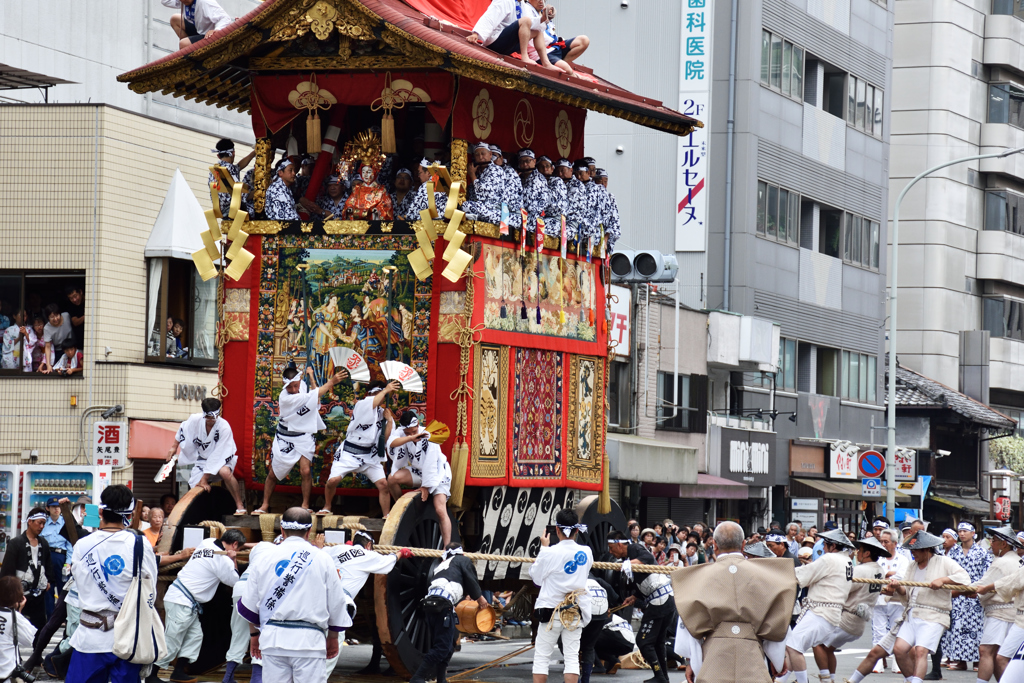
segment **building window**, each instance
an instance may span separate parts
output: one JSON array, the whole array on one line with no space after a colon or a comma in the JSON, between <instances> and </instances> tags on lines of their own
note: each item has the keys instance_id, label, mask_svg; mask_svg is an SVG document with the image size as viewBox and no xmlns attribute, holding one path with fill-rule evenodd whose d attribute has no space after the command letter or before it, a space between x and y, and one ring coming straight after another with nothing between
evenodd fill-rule
<instances>
[{"instance_id":1,"label":"building window","mask_svg":"<svg viewBox=\"0 0 1024 683\"><path fill-rule=\"evenodd\" d=\"M1024 20L1024 0L992 0L992 14L996 15L1013 15Z\"/></svg>"},{"instance_id":2,"label":"building window","mask_svg":"<svg viewBox=\"0 0 1024 683\"><path fill-rule=\"evenodd\" d=\"M757 233L765 237L796 246L799 240L800 210L800 196L796 193L763 181L759 181L758 186L756 226Z\"/></svg>"},{"instance_id":3,"label":"building window","mask_svg":"<svg viewBox=\"0 0 1024 683\"><path fill-rule=\"evenodd\" d=\"M1024 302L1008 298L996 297L988 297L983 299L983 328L989 331L991 336L1019 340L1024 338Z\"/></svg>"},{"instance_id":4,"label":"building window","mask_svg":"<svg viewBox=\"0 0 1024 683\"><path fill-rule=\"evenodd\" d=\"M658 372L658 415L656 428L661 429L697 433L705 433L707 424L707 393L708 377L701 375L679 375L674 398L672 390L674 373Z\"/></svg>"},{"instance_id":5,"label":"building window","mask_svg":"<svg viewBox=\"0 0 1024 683\"><path fill-rule=\"evenodd\" d=\"M65 371L51 372L54 367L74 366L71 375L80 377L84 368L85 322L85 274L81 271L26 271L0 270L0 375L13 376L66 376ZM62 355L69 356L62 363Z\"/></svg>"},{"instance_id":6,"label":"building window","mask_svg":"<svg viewBox=\"0 0 1024 683\"><path fill-rule=\"evenodd\" d=\"M803 100L805 53L803 49L768 31L763 30L761 50L761 83L797 100Z\"/></svg>"},{"instance_id":7,"label":"building window","mask_svg":"<svg viewBox=\"0 0 1024 683\"><path fill-rule=\"evenodd\" d=\"M216 296L217 292L216 278L203 282L191 262L172 258L153 258L148 261L149 274L147 293L147 328L150 332L146 344L147 361L200 366L216 366L218 358L215 341L217 320Z\"/></svg>"},{"instance_id":8,"label":"building window","mask_svg":"<svg viewBox=\"0 0 1024 683\"><path fill-rule=\"evenodd\" d=\"M827 208L823 206L820 210L819 223L819 235L818 252L836 258L841 258L843 212L838 209Z\"/></svg>"},{"instance_id":9,"label":"building window","mask_svg":"<svg viewBox=\"0 0 1024 683\"><path fill-rule=\"evenodd\" d=\"M610 362L608 366L609 378L608 390L609 394L609 409L608 428L623 430L631 428L631 419L630 408L632 404L631 397L631 364L623 362Z\"/></svg>"},{"instance_id":10,"label":"building window","mask_svg":"<svg viewBox=\"0 0 1024 683\"><path fill-rule=\"evenodd\" d=\"M984 230L999 230L1008 231L1020 235L1024 229L1024 195L1006 190L986 192Z\"/></svg>"},{"instance_id":11,"label":"building window","mask_svg":"<svg viewBox=\"0 0 1024 683\"><path fill-rule=\"evenodd\" d=\"M779 352L778 371L776 374L776 386L777 390L786 391L796 391L796 340L781 338L780 341Z\"/></svg>"},{"instance_id":12,"label":"building window","mask_svg":"<svg viewBox=\"0 0 1024 683\"><path fill-rule=\"evenodd\" d=\"M881 138L882 130L882 119L883 95L882 90L869 84L864 80L852 75L847 75L847 95L846 122L869 135Z\"/></svg>"},{"instance_id":13,"label":"building window","mask_svg":"<svg viewBox=\"0 0 1024 683\"><path fill-rule=\"evenodd\" d=\"M844 222L843 259L847 263L877 270L879 266L879 224L854 214L846 213Z\"/></svg>"},{"instance_id":14,"label":"building window","mask_svg":"<svg viewBox=\"0 0 1024 683\"><path fill-rule=\"evenodd\" d=\"M1018 127L1024 127L1021 117L1022 110L1024 103L1024 89L1015 84L1007 83L995 83L990 85L989 94L989 100L988 123L1006 123Z\"/></svg>"},{"instance_id":15,"label":"building window","mask_svg":"<svg viewBox=\"0 0 1024 683\"><path fill-rule=\"evenodd\" d=\"M821 395L838 396L838 373L840 362L840 354L839 350L822 347L817 347L816 360L816 393Z\"/></svg>"},{"instance_id":16,"label":"building window","mask_svg":"<svg viewBox=\"0 0 1024 683\"><path fill-rule=\"evenodd\" d=\"M877 366L877 359L873 356L843 350L841 361L841 376L842 398L856 401L874 403L876 398Z\"/></svg>"}]
</instances>

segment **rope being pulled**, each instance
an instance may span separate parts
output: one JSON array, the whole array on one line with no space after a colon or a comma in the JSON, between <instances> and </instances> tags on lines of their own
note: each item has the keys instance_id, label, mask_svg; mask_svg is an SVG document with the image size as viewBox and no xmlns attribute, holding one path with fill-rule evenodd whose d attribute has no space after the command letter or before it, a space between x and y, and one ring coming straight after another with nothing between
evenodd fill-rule
<instances>
[{"instance_id":1,"label":"rope being pulled","mask_svg":"<svg viewBox=\"0 0 1024 683\"><path fill-rule=\"evenodd\" d=\"M955 584L944 584L941 589L962 592L977 592L978 586ZM851 582L885 586L889 585L889 580L885 579L853 578ZM900 580L899 585L903 587L931 588L931 583L906 581Z\"/></svg>"},{"instance_id":2,"label":"rope being pulled","mask_svg":"<svg viewBox=\"0 0 1024 683\"><path fill-rule=\"evenodd\" d=\"M531 563L535 562L536 558L478 553L464 553L465 557L473 561L496 562L506 562L512 564ZM669 574L677 569L669 566L633 564L632 571L640 573L654 573ZM442 550L418 548L409 548L414 557L421 557L442 558ZM382 554L400 554L402 546L374 545L374 550ZM621 570L621 564L610 562L594 562L593 569L617 571Z\"/></svg>"}]
</instances>

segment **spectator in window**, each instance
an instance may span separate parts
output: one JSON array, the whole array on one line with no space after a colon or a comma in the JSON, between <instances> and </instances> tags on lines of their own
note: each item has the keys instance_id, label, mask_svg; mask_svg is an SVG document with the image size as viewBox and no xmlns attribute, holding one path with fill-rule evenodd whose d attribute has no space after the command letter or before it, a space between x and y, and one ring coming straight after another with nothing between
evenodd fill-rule
<instances>
[{"instance_id":1,"label":"spectator in window","mask_svg":"<svg viewBox=\"0 0 1024 683\"><path fill-rule=\"evenodd\" d=\"M170 17L171 27L179 38L179 50L208 37L212 37L232 23L232 19L215 0L161 0L162 4L167 7L180 10L179 15Z\"/></svg>"},{"instance_id":2,"label":"spectator in window","mask_svg":"<svg viewBox=\"0 0 1024 683\"><path fill-rule=\"evenodd\" d=\"M238 164L234 164L235 154L234 143L229 139L225 138L218 141L215 149L210 151L218 156L218 165L226 168L234 183L239 183L241 175L241 170L245 169L255 156L254 150L240 160ZM222 191L218 193L220 211L226 219L229 213L233 189L233 186L228 188L226 192ZM212 184L215 180L214 175L211 171L208 175L208 183Z\"/></svg>"},{"instance_id":3,"label":"spectator in window","mask_svg":"<svg viewBox=\"0 0 1024 683\"><path fill-rule=\"evenodd\" d=\"M149 518L149 528L143 531L144 536L155 549L157 544L161 536L165 517L163 508L158 507L150 509Z\"/></svg>"},{"instance_id":4,"label":"spectator in window","mask_svg":"<svg viewBox=\"0 0 1024 683\"><path fill-rule=\"evenodd\" d=\"M0 576L16 576L20 581L26 598L26 602L22 612L37 629L42 628L46 623L44 593L52 587L53 583L49 546L45 538L41 536L48 515L42 507L35 507L29 511L24 532L19 536L9 539L0 572Z\"/></svg>"},{"instance_id":5,"label":"spectator in window","mask_svg":"<svg viewBox=\"0 0 1024 683\"><path fill-rule=\"evenodd\" d=\"M18 369L24 367L31 370L31 362L26 363L22 362L23 357L30 358L31 343L27 335L31 334L31 330L25 327L25 319L26 315L24 309L15 312L8 327L3 328L2 345L0 352L0 369ZM24 346L29 347L29 355L23 356L23 341L25 342Z\"/></svg>"},{"instance_id":6,"label":"spectator in window","mask_svg":"<svg viewBox=\"0 0 1024 683\"><path fill-rule=\"evenodd\" d=\"M54 361L63 350L66 343L73 343L74 333L70 316L67 312L62 313L56 304L50 303L44 310L44 315L48 321L44 327L43 334L43 339L45 346L43 359L40 365L39 371L48 374L52 371Z\"/></svg>"},{"instance_id":7,"label":"spectator in window","mask_svg":"<svg viewBox=\"0 0 1024 683\"><path fill-rule=\"evenodd\" d=\"M289 159L285 158L280 161L276 168L277 177L267 189L265 197L265 213L267 218L271 220L300 220L295 205L295 201L291 189L295 182L296 174L295 164Z\"/></svg>"},{"instance_id":8,"label":"spectator in window","mask_svg":"<svg viewBox=\"0 0 1024 683\"><path fill-rule=\"evenodd\" d=\"M9 306L2 300L0 300L0 329L5 330L11 326L12 322L9 316Z\"/></svg>"},{"instance_id":9,"label":"spectator in window","mask_svg":"<svg viewBox=\"0 0 1024 683\"><path fill-rule=\"evenodd\" d=\"M43 340L45 321L42 316L37 315L33 317L31 327L26 327L23 333L29 341L25 347L25 362L31 366L26 368L26 372L30 371L35 372L39 371L40 367L45 356L45 344ZM31 341L31 348L28 346Z\"/></svg>"},{"instance_id":10,"label":"spectator in window","mask_svg":"<svg viewBox=\"0 0 1024 683\"><path fill-rule=\"evenodd\" d=\"M515 0L493 0L477 22L471 34L467 36L467 42L484 45L493 51L503 55L516 56L526 63L534 63L528 52L528 47L532 41L540 59L540 65L550 69L556 69L548 57L544 34L541 23L541 15L533 5Z\"/></svg>"},{"instance_id":11,"label":"spectator in window","mask_svg":"<svg viewBox=\"0 0 1024 683\"><path fill-rule=\"evenodd\" d=\"M82 352L78 350L73 339L69 339L65 344L62 355L52 367L52 371L43 371L44 375L53 372L59 375L70 376L82 372L83 366L83 359Z\"/></svg>"},{"instance_id":12,"label":"spectator in window","mask_svg":"<svg viewBox=\"0 0 1024 683\"><path fill-rule=\"evenodd\" d=\"M167 331L166 356L175 358L180 357L185 357L187 354L187 348L183 344L184 321L177 318L170 319Z\"/></svg>"},{"instance_id":13,"label":"spectator in window","mask_svg":"<svg viewBox=\"0 0 1024 683\"><path fill-rule=\"evenodd\" d=\"M85 340L84 335L84 322L85 318L84 293L82 287L75 285L70 285L65 288L65 293L69 302L65 307L65 311L69 314L79 349L84 347Z\"/></svg>"}]
</instances>

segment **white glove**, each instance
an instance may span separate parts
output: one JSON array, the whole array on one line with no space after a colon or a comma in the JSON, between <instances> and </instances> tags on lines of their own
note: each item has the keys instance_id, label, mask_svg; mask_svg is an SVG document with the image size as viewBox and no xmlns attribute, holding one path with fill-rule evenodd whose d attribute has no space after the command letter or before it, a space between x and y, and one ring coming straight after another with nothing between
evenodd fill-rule
<instances>
[{"instance_id":1,"label":"white glove","mask_svg":"<svg viewBox=\"0 0 1024 683\"><path fill-rule=\"evenodd\" d=\"M871 610L865 603L861 603L857 605L855 612L857 617L865 621L869 620L871 617Z\"/></svg>"},{"instance_id":2,"label":"white glove","mask_svg":"<svg viewBox=\"0 0 1024 683\"><path fill-rule=\"evenodd\" d=\"M627 560L622 563L621 571L625 576L628 582L633 582L633 576L632 565L631 561Z\"/></svg>"}]
</instances>

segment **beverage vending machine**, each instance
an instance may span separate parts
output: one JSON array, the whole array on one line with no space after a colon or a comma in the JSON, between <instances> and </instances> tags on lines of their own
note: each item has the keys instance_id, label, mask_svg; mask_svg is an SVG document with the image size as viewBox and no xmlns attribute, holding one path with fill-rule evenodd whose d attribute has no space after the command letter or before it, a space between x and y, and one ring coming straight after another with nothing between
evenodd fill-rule
<instances>
[{"instance_id":1,"label":"beverage vending machine","mask_svg":"<svg viewBox=\"0 0 1024 683\"><path fill-rule=\"evenodd\" d=\"M15 466L0 466L0 562L5 555L8 540L20 534L19 512L20 468Z\"/></svg>"},{"instance_id":2,"label":"beverage vending machine","mask_svg":"<svg viewBox=\"0 0 1024 683\"><path fill-rule=\"evenodd\" d=\"M22 517L27 517L28 511L35 507L44 507L50 497L67 498L73 503L81 496L89 496L94 504L98 502L96 486L98 482L97 468L93 466L76 466L41 465L22 467L23 478Z\"/></svg>"}]
</instances>

